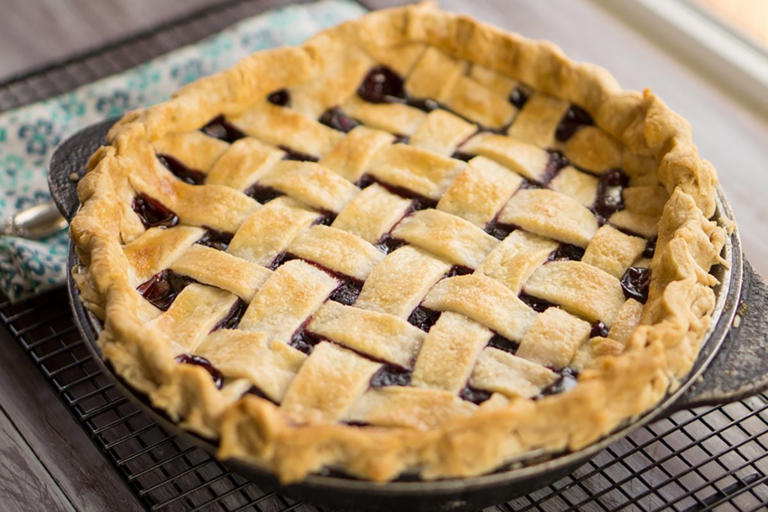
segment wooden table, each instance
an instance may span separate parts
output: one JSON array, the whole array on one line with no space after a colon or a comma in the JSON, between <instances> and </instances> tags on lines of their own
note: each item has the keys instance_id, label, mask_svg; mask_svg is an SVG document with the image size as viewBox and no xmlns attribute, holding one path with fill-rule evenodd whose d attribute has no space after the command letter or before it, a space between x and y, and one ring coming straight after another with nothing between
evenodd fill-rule
<instances>
[{"instance_id":1,"label":"wooden table","mask_svg":"<svg viewBox=\"0 0 768 512\"><path fill-rule=\"evenodd\" d=\"M598 3L585 0L550 0L546 2L497 0L480 2L442 0L440 5L450 10L469 13L480 19L532 37L556 41L571 57L600 64L611 70L624 87L636 89L650 87L691 122L701 153L716 165L725 191L736 212L748 258L759 271L768 276L768 201L768 121L700 75L606 11ZM71 417L32 362L4 329L0 331L0 426L2 462L0 473L0 502L6 510L139 510L139 505L118 475ZM124 36L198 7L217 3L211 0L32 0L18 3L0 19L0 77ZM368 3L378 6L394 3L386 0L372 0Z\"/></svg>"}]
</instances>

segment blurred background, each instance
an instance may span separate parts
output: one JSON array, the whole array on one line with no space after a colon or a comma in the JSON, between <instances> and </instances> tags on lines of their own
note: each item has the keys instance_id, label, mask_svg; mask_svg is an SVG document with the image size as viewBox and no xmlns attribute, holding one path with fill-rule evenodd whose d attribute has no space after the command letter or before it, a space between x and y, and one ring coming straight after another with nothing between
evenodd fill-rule
<instances>
[{"instance_id":1,"label":"blurred background","mask_svg":"<svg viewBox=\"0 0 768 512\"><path fill-rule=\"evenodd\" d=\"M0 29L0 79L29 69L103 44L201 8L228 3L224 0L1 0L0 5L4 6ZM637 3L650 5L663 3L676 4L699 10L716 22L763 49L768 48L768 0L664 0L657 2L642 0L597 0L593 3L612 9L626 9L619 4ZM569 0L545 0L541 3L556 13L560 4ZM507 3L511 12L521 0L508 0ZM522 0L522 3L534 3L534 0ZM437 2L443 5L456 2ZM383 2L388 4L405 2Z\"/></svg>"}]
</instances>

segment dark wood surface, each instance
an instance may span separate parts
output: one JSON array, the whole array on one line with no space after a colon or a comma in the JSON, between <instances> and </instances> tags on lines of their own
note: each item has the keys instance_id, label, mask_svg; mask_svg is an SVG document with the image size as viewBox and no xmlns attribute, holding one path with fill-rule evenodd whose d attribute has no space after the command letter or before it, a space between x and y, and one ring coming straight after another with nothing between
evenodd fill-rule
<instances>
[{"instance_id":1,"label":"dark wood surface","mask_svg":"<svg viewBox=\"0 0 768 512\"><path fill-rule=\"evenodd\" d=\"M574 59L596 62L610 69L624 87L638 89L650 87L691 122L701 153L715 163L725 190L734 207L744 240L746 255L760 272L768 276L768 202L768 174L764 170L768 156L768 121L691 69L638 32L601 8L601 1L577 0L492 0L480 2L465 0L441 0L445 9L470 13L480 19L532 37L554 40ZM29 358L4 329L0 328L0 448L3 460L0 464L0 502L3 510L136 510L140 508L121 478L81 430ZM31 0L14 2L0 19L0 78L111 41L200 7L217 3L213 0ZM389 0L368 0L364 3L378 7L395 3Z\"/></svg>"}]
</instances>

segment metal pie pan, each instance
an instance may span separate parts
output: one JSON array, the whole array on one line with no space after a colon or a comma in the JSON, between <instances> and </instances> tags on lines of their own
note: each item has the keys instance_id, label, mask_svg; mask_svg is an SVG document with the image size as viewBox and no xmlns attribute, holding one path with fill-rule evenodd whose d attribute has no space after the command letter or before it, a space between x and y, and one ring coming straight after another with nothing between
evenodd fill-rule
<instances>
[{"instance_id":1,"label":"metal pie pan","mask_svg":"<svg viewBox=\"0 0 768 512\"><path fill-rule=\"evenodd\" d=\"M653 409L623 424L602 439L578 451L555 454L529 454L490 474L467 478L426 481L407 475L393 482L377 483L349 478L333 471L310 475L298 483L281 487L274 475L265 468L239 460L227 460L226 464L261 485L299 499L342 509L388 511L395 509L425 511L450 510L454 511L473 510L499 503L543 487L569 473L604 448L654 420L679 410L704 405L724 404L768 389L768 358L762 357L768 347L768 287L743 258L738 230L734 229L726 242L723 256L730 266L718 265L711 271L721 283L716 289L717 299L712 323L691 372L675 391L670 393ZM110 119L81 130L59 146L52 158L49 171L49 186L55 202L64 216L71 220L79 206L73 175L83 176L87 159L104 141L105 135L116 119ZM71 306L78 329L103 370L128 397L166 429L212 453L216 453L217 445L181 428L164 414L150 405L146 397L125 384L103 360L97 342L98 320L85 309L69 271L67 283ZM717 215L733 219L733 214L722 190L718 189ZM67 265L70 270L79 263L71 241Z\"/></svg>"}]
</instances>

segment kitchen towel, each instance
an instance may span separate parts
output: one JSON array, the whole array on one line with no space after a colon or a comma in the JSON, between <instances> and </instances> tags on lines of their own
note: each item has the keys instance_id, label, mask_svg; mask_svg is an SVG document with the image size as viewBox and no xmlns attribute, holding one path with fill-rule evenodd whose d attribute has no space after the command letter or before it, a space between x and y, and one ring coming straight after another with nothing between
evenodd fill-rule
<instances>
[{"instance_id":1,"label":"kitchen towel","mask_svg":"<svg viewBox=\"0 0 768 512\"><path fill-rule=\"evenodd\" d=\"M133 109L161 102L182 85L231 66L252 52L281 45L297 45L318 31L364 14L365 8L349 0L324 0L319 2L273 10L245 20L197 43L178 49L124 72L100 80L55 97L0 114L0 221L9 218L18 211L49 199L47 183L47 165L56 146L70 135L88 125ZM0 291L14 302L64 284L68 236L65 230L44 240L34 241L8 236L0 236Z\"/></svg>"}]
</instances>

